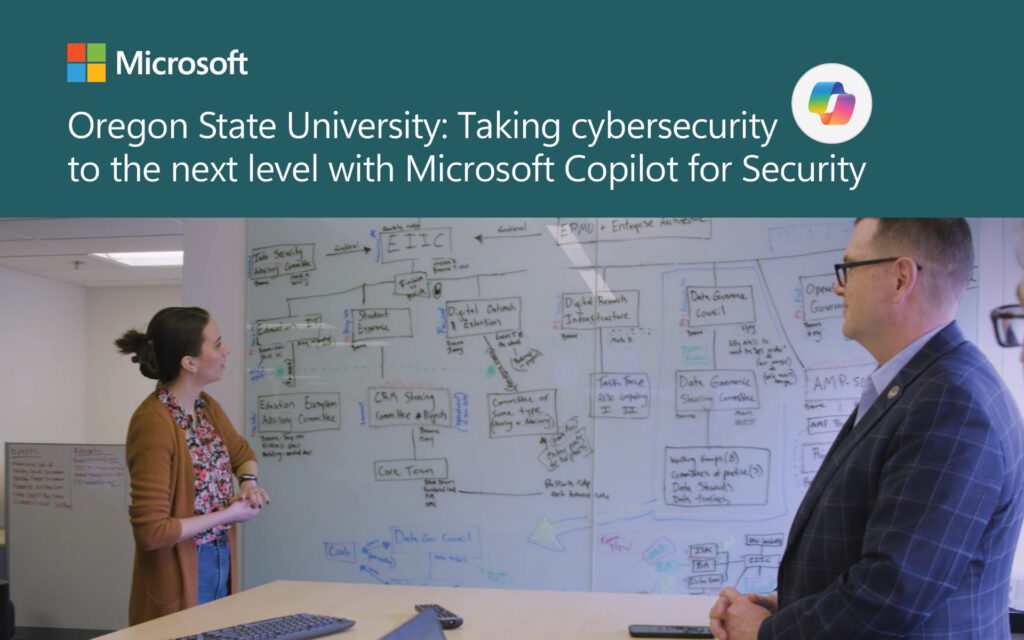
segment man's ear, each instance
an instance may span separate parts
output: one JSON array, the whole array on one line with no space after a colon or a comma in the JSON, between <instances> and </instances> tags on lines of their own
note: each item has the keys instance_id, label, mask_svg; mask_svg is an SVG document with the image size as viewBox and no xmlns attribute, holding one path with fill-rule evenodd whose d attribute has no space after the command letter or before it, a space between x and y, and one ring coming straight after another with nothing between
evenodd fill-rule
<instances>
[{"instance_id":1,"label":"man's ear","mask_svg":"<svg viewBox=\"0 0 1024 640\"><path fill-rule=\"evenodd\" d=\"M898 300L902 301L908 294L916 288L918 281L919 272L916 261L908 257L901 257L895 261L894 266L896 274L896 293Z\"/></svg>"}]
</instances>

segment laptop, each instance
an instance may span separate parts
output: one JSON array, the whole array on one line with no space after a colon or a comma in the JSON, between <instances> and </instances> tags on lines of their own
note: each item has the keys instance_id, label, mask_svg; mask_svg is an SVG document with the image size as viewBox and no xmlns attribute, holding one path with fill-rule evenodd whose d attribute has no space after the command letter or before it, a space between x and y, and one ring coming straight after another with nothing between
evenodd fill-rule
<instances>
[{"instance_id":1,"label":"laptop","mask_svg":"<svg viewBox=\"0 0 1024 640\"><path fill-rule=\"evenodd\" d=\"M379 640L446 640L436 613L433 609L426 609L384 636Z\"/></svg>"}]
</instances>

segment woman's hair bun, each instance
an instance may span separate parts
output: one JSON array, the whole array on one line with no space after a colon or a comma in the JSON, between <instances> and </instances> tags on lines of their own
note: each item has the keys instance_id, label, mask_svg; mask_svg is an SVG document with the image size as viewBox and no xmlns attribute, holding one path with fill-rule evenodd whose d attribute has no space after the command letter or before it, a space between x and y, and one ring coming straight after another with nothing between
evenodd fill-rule
<instances>
[{"instance_id":1,"label":"woman's hair bun","mask_svg":"<svg viewBox=\"0 0 1024 640\"><path fill-rule=\"evenodd\" d=\"M159 379L159 373L156 360L153 342L143 333L135 329L130 329L113 342L122 354L133 354L131 360L139 364L141 373L148 378Z\"/></svg>"}]
</instances>

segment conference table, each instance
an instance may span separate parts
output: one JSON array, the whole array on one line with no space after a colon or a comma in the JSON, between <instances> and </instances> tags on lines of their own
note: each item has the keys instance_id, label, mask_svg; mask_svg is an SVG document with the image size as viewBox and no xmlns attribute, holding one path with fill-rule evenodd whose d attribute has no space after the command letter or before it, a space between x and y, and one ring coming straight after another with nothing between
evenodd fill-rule
<instances>
[{"instance_id":1,"label":"conference table","mask_svg":"<svg viewBox=\"0 0 1024 640\"><path fill-rule=\"evenodd\" d=\"M464 618L464 624L457 629L445 631L447 639L473 640L586 638L590 640L629 638L628 624L706 625L708 612L714 601L714 596L697 596L417 586L279 580L258 586L219 600L101 636L102 640L149 640L174 638L247 622L294 613L308 613L350 618L357 623L346 632L324 637L351 640L376 640L415 615L414 604L436 602Z\"/></svg>"}]
</instances>

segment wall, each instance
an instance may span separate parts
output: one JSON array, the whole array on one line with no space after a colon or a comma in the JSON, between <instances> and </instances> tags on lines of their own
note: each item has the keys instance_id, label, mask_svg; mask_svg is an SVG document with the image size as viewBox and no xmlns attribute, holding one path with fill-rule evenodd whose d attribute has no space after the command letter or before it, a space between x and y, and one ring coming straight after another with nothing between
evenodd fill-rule
<instances>
[{"instance_id":1,"label":"wall","mask_svg":"<svg viewBox=\"0 0 1024 640\"><path fill-rule=\"evenodd\" d=\"M85 419L83 412L85 393L86 325L85 321L86 293L83 288L0 267L0 342L3 354L3 364L0 368L0 429L4 441L25 442L63 442L82 441L85 437ZM4 487L3 460L0 460L0 494ZM0 503L0 522L7 506Z\"/></svg>"},{"instance_id":2,"label":"wall","mask_svg":"<svg viewBox=\"0 0 1024 640\"><path fill-rule=\"evenodd\" d=\"M183 243L186 259L183 269L182 300L184 305L202 307L209 311L217 323L224 341L231 350L227 365L227 371L222 380L208 386L205 390L218 400L237 427L241 430L244 400L245 298L246 282L245 275L246 223L244 219L186 219L183 226Z\"/></svg>"},{"instance_id":3,"label":"wall","mask_svg":"<svg viewBox=\"0 0 1024 640\"><path fill-rule=\"evenodd\" d=\"M0 331L5 363L0 369L0 426L4 442L123 443L128 421L142 397L153 389L153 382L141 376L136 365L113 348L113 339L128 327L144 328L155 311L163 307L181 304L181 287L86 288L0 267ZM0 458L0 495L3 491L4 473ZM5 505L0 503L0 523L3 519Z\"/></svg>"},{"instance_id":4,"label":"wall","mask_svg":"<svg viewBox=\"0 0 1024 640\"><path fill-rule=\"evenodd\" d=\"M85 437L83 441L92 444L123 444L129 420L142 398L153 390L155 382L144 377L130 357L119 353L112 342L127 329L135 328L143 332L156 311L164 307L181 305L181 288L177 286L157 287L88 288L86 295L86 319L87 337L86 350Z\"/></svg>"}]
</instances>

